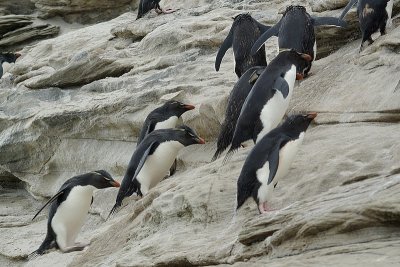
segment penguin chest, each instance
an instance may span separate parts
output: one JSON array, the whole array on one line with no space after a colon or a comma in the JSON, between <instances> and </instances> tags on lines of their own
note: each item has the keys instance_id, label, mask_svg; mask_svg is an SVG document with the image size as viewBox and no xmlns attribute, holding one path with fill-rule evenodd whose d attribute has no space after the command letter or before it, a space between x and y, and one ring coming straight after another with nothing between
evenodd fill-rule
<instances>
[{"instance_id":1,"label":"penguin chest","mask_svg":"<svg viewBox=\"0 0 400 267\"><path fill-rule=\"evenodd\" d=\"M296 68L293 64L289 71L285 74L284 78L287 83L289 87L289 93L285 98L280 90L275 90L275 94L266 103L262 109L260 114L260 118L263 127L262 131L258 134L256 143L264 136L277 126L280 122L287 110L292 95L295 82L296 78Z\"/></svg>"},{"instance_id":2,"label":"penguin chest","mask_svg":"<svg viewBox=\"0 0 400 267\"><path fill-rule=\"evenodd\" d=\"M279 154L279 161L277 171L271 183L268 185L269 172L270 174L269 165L269 160L256 172L257 179L261 184L258 190L258 196L259 202L267 202L271 196L272 191L274 187L282 177L286 176L302 142L304 137L304 132L302 132L299 137L299 138L288 142L280 149Z\"/></svg>"},{"instance_id":3,"label":"penguin chest","mask_svg":"<svg viewBox=\"0 0 400 267\"><path fill-rule=\"evenodd\" d=\"M75 240L83 225L87 216L91 203L93 192L95 187L88 185L86 186L77 186L73 187L67 197L58 207L52 219L51 224L53 230L56 234L57 242L59 246L71 246L75 244Z\"/></svg>"},{"instance_id":4,"label":"penguin chest","mask_svg":"<svg viewBox=\"0 0 400 267\"><path fill-rule=\"evenodd\" d=\"M166 120L156 123L155 128L154 130L163 129L175 128L178 121L178 117L176 116L172 116Z\"/></svg>"},{"instance_id":5,"label":"penguin chest","mask_svg":"<svg viewBox=\"0 0 400 267\"><path fill-rule=\"evenodd\" d=\"M137 179L141 185L141 190L142 194L146 194L149 190L157 184L166 176L176 157L180 149L184 147L180 142L176 141L168 141L160 144L153 153L153 154L147 157L146 161L138 175Z\"/></svg>"}]
</instances>

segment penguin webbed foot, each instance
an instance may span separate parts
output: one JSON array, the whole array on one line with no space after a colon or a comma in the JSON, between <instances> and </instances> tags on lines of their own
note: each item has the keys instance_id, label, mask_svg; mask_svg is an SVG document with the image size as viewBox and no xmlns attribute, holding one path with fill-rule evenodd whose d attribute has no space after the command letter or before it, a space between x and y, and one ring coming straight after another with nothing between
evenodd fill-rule
<instances>
[{"instance_id":1,"label":"penguin webbed foot","mask_svg":"<svg viewBox=\"0 0 400 267\"><path fill-rule=\"evenodd\" d=\"M155 8L155 10L158 15L165 14L169 14L174 12L178 10L176 9L177 10L171 9L170 8L163 10L165 9L159 8Z\"/></svg>"},{"instance_id":2,"label":"penguin webbed foot","mask_svg":"<svg viewBox=\"0 0 400 267\"><path fill-rule=\"evenodd\" d=\"M68 253L77 251L81 251L85 249L86 247L90 245L90 243L75 243L75 245L73 246L68 247L64 248L60 248L60 250L64 253Z\"/></svg>"},{"instance_id":3,"label":"penguin webbed foot","mask_svg":"<svg viewBox=\"0 0 400 267\"><path fill-rule=\"evenodd\" d=\"M277 209L273 209L269 207L268 206L267 202L261 202L263 203L259 203L258 207L260 214L264 214L270 212L270 211L274 211Z\"/></svg>"}]
</instances>

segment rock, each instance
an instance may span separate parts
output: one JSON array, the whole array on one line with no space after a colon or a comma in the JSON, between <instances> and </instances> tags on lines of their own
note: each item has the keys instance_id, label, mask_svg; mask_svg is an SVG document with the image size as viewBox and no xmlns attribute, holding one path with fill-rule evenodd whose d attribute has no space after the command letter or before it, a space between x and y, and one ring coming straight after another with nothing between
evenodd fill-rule
<instances>
[{"instance_id":1,"label":"rock","mask_svg":"<svg viewBox=\"0 0 400 267\"><path fill-rule=\"evenodd\" d=\"M32 0L39 11L40 12L39 17L44 18L48 18L56 16L61 16L65 20L71 23L73 22L84 23L91 23L108 20L114 18L119 15L130 10L132 6L137 6L137 0L119 0L110 2L105 0L97 1L71 1L59 0L55 1L51 0Z\"/></svg>"},{"instance_id":2,"label":"rock","mask_svg":"<svg viewBox=\"0 0 400 267\"><path fill-rule=\"evenodd\" d=\"M3 35L2 39L0 41L0 47L7 47L16 45L25 41L29 40L29 41L37 39L41 39L54 36L59 33L59 26L53 26L49 24L43 25L37 25L31 26L33 25L23 27L13 31L7 33Z\"/></svg>"},{"instance_id":3,"label":"rock","mask_svg":"<svg viewBox=\"0 0 400 267\"><path fill-rule=\"evenodd\" d=\"M1 16L0 19L0 34L3 35L8 32L13 31L19 28L29 25L33 23L32 19L34 19L30 16L22 15L9 15L5 16Z\"/></svg>"},{"instance_id":4,"label":"rock","mask_svg":"<svg viewBox=\"0 0 400 267\"><path fill-rule=\"evenodd\" d=\"M0 207L1 240L0 265L51 266L203 266L211 265L256 266L262 265L275 266L375 266L378 260L382 266L398 266L399 237L400 149L398 141L400 100L398 71L399 67L400 23L396 18L386 37L374 36L375 43L358 54L360 40L348 41L358 37L358 25L352 11L348 17L350 28L345 33L324 27L318 30L320 58L313 65L311 75L296 87L288 113L315 111L320 113L309 130L288 175L277 186L270 204L278 210L263 216L258 215L255 203L250 199L240 210L235 212L236 182L244 161L251 147L241 149L224 165L221 159L210 163L229 93L237 79L233 70L233 56L227 54L218 73L214 69L215 55L232 22L231 17L241 12L249 12L261 21L272 24L280 18L279 13L287 2L279 1L262 2L197 0L187 2L165 1L163 6L181 9L173 14L159 16L152 12L136 22L136 12L126 13L112 20L72 31L23 49L21 57L10 71L14 80L0 82L0 177L3 181L1 195L6 200ZM196 109L183 115L183 122L195 128L207 141L207 145L184 148L178 156L178 169L174 176L161 182L142 199L127 198L121 210L108 221L104 221L113 204L117 190L111 189L96 192L90 214L78 241L92 241L85 251L66 254L52 252L27 263L25 257L40 245L46 231L46 211L33 223L29 219L47 198L54 194L65 180L79 173L100 169L106 169L120 182L136 145L137 136L148 113L168 99L175 99L196 105ZM325 0L321 1L301 1L318 16L340 14L344 1ZM269 62L276 54L276 38L266 43ZM400 2L395 1L396 13Z\"/></svg>"}]
</instances>

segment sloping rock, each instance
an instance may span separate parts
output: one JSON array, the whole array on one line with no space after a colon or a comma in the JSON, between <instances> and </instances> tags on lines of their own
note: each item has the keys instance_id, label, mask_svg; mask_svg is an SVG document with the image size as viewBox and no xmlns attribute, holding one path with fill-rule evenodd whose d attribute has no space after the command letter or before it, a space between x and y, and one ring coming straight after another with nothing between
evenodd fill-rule
<instances>
[{"instance_id":1,"label":"sloping rock","mask_svg":"<svg viewBox=\"0 0 400 267\"><path fill-rule=\"evenodd\" d=\"M51 196L65 180L76 174L97 169L106 169L120 181L135 147L135 143L145 116L165 100L175 99L196 105L196 109L184 114L183 121L193 127L208 141L208 145L185 148L178 156L178 173L158 185L143 199L133 197L126 200L122 209L109 221L104 221L115 199L116 190L111 189L98 192L79 240L91 241L91 246L84 251L67 254L51 252L30 262L24 262L25 257L40 245L45 233L46 215L42 214L35 222L28 221L42 203L19 190L0 192L8 201L0 207L0 235L5 241L0 249L0 265L51 266L201 266L231 263L235 266L345 266L349 265L372 266L378 262L383 266L395 266L398 262L399 187L400 151L398 142L400 101L399 78L399 21L382 37L359 55L358 50L360 39L349 43L313 65L312 74L295 89L289 112L316 111L320 113L310 129L288 175L276 187L271 205L279 210L263 216L258 215L252 199L235 213L236 180L250 148L241 149L227 164L222 164L222 159L209 163L215 147L213 143L224 115L226 99L236 80L232 56L228 52L218 73L214 70L215 53L229 30L233 15L247 11L263 22L271 24L278 20L282 9L289 1L211 1L201 0L187 2L166 1L165 6L182 9L173 14L158 16L151 12L143 19L135 21L136 13L127 13L111 21L84 28L26 48L12 70L16 87L5 81L0 84L0 177L7 177L6 186L19 178L30 194L38 198ZM346 5L340 1L301 1L314 9L316 15L339 14L342 10L330 10ZM269 61L276 53L276 39L266 43ZM337 34L337 43L353 37ZM126 73L119 77L112 77L114 69ZM330 44L320 45L321 51L331 51ZM358 26L354 22L349 30L355 32Z\"/></svg>"},{"instance_id":2,"label":"sloping rock","mask_svg":"<svg viewBox=\"0 0 400 267\"><path fill-rule=\"evenodd\" d=\"M67 1L63 0L32 0L35 4L36 8L39 10L41 18L48 18L56 16L62 16L67 22L91 23L108 20L114 18L119 15L130 10L132 6L138 5L136 0L118 0L114 1L100 0Z\"/></svg>"},{"instance_id":3,"label":"sloping rock","mask_svg":"<svg viewBox=\"0 0 400 267\"><path fill-rule=\"evenodd\" d=\"M17 29L31 24L33 23L32 20L33 19L31 16L23 15L8 15L6 16L1 16L0 19L0 35L4 35L6 33Z\"/></svg>"},{"instance_id":4,"label":"sloping rock","mask_svg":"<svg viewBox=\"0 0 400 267\"><path fill-rule=\"evenodd\" d=\"M0 41L0 47L7 47L14 46L22 42L45 38L52 37L58 34L60 30L58 26L53 26L49 24L43 25L32 25L23 27L13 31L7 33L3 35L2 39Z\"/></svg>"}]
</instances>

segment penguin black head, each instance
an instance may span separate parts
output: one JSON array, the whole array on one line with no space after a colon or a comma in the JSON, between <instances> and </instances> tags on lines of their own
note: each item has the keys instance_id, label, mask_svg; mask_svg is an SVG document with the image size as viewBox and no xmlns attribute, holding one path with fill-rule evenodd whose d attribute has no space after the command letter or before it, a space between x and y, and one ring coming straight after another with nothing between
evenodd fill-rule
<instances>
[{"instance_id":1,"label":"penguin black head","mask_svg":"<svg viewBox=\"0 0 400 267\"><path fill-rule=\"evenodd\" d=\"M87 184L91 185L99 189L101 189L109 187L120 187L120 183L114 180L108 172L104 170L99 170L88 173Z\"/></svg>"},{"instance_id":2,"label":"penguin black head","mask_svg":"<svg viewBox=\"0 0 400 267\"><path fill-rule=\"evenodd\" d=\"M317 115L318 114L314 112L312 113L295 115L289 116L286 121L282 124L282 129L283 129L288 132L293 134L296 135L300 134L301 132L305 132L309 126L311 122Z\"/></svg>"},{"instance_id":3,"label":"penguin black head","mask_svg":"<svg viewBox=\"0 0 400 267\"><path fill-rule=\"evenodd\" d=\"M294 11L299 11L305 13L306 13L306 8L304 6L298 5L291 5L287 7L283 14L284 17L287 13Z\"/></svg>"},{"instance_id":4,"label":"penguin black head","mask_svg":"<svg viewBox=\"0 0 400 267\"><path fill-rule=\"evenodd\" d=\"M277 56L282 57L286 57L286 58L290 63L295 65L297 73L296 78L298 80L302 80L305 75L305 71L308 69L309 65L312 60L312 58L309 54L300 53L293 49L289 50L283 51Z\"/></svg>"},{"instance_id":5,"label":"penguin black head","mask_svg":"<svg viewBox=\"0 0 400 267\"><path fill-rule=\"evenodd\" d=\"M195 108L193 105L181 103L181 102L173 100L170 100L163 105L163 110L164 108L166 112L173 114L179 117L184 113Z\"/></svg>"},{"instance_id":6,"label":"penguin black head","mask_svg":"<svg viewBox=\"0 0 400 267\"><path fill-rule=\"evenodd\" d=\"M192 129L189 127L185 125L181 125L183 126L178 127L179 133L179 137L178 141L184 145L185 146L187 146L195 144L205 144L205 140L203 138L199 137L197 133Z\"/></svg>"},{"instance_id":7,"label":"penguin black head","mask_svg":"<svg viewBox=\"0 0 400 267\"><path fill-rule=\"evenodd\" d=\"M1 63L6 62L10 63L14 63L19 56L20 58L21 54L19 53L1 53L0 55L0 59Z\"/></svg>"},{"instance_id":8,"label":"penguin black head","mask_svg":"<svg viewBox=\"0 0 400 267\"><path fill-rule=\"evenodd\" d=\"M248 21L252 21L253 19L249 13L243 13L239 14L234 17L231 18L236 22L244 21L244 20Z\"/></svg>"}]
</instances>

